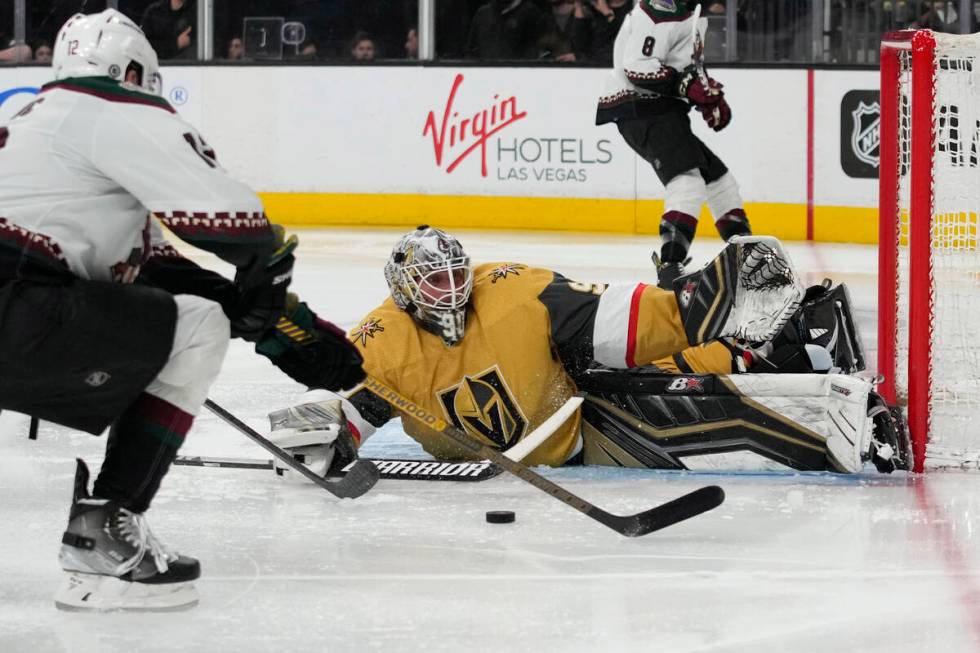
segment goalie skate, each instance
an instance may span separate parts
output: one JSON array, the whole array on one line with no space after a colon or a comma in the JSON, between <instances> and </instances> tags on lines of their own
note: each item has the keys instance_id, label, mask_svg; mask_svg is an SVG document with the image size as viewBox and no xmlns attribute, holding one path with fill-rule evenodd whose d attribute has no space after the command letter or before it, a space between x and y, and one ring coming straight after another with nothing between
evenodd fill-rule
<instances>
[{"instance_id":1,"label":"goalie skate","mask_svg":"<svg viewBox=\"0 0 980 653\"><path fill-rule=\"evenodd\" d=\"M764 342L774 338L797 310L804 295L804 290L792 265L778 240L771 237L743 236L732 238L721 253L700 271L678 278L673 285L685 331L690 345L698 344L722 337L733 337L753 342Z\"/></svg>"},{"instance_id":2,"label":"goalie skate","mask_svg":"<svg viewBox=\"0 0 980 653\"><path fill-rule=\"evenodd\" d=\"M143 515L129 511L114 502L92 497L88 491L89 472L83 461L78 460L72 507L59 558L67 577L55 597L55 605L61 610L94 611L130 610L135 611L166 611L190 608L197 603L197 594L192 582L200 573L199 563L195 559L178 555L159 542L150 530Z\"/></svg>"}]
</instances>

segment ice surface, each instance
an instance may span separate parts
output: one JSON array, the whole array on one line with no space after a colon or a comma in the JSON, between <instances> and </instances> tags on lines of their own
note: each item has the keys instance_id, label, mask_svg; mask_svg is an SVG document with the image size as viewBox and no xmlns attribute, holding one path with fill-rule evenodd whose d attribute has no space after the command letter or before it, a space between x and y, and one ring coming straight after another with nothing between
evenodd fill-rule
<instances>
[{"instance_id":1,"label":"ice surface","mask_svg":"<svg viewBox=\"0 0 980 653\"><path fill-rule=\"evenodd\" d=\"M59 613L51 600L61 576L56 557L67 512L75 455L99 464L104 440L43 423L38 443L26 440L26 421L7 413L0 415L0 492L5 533L0 541L0 652L256 651L751 651L755 653L794 651L980 651L980 475L948 473L913 479L905 475L844 477L827 474L709 474L600 469L542 470L548 477L605 509L623 514L638 512L705 484L721 484L729 496L722 508L643 539L623 538L507 474L479 484L383 481L363 499L339 501L313 486L285 483L267 471L175 467L148 515L154 531L165 541L202 560L201 604L187 613L158 615L94 615ZM323 314L347 328L385 296L382 266L397 231L303 231L295 288ZM475 261L516 260L547 266L583 281L654 280L649 257L654 238L541 234L463 234L459 235ZM268 410L288 404L301 389L236 342L211 397L261 430ZM787 245L807 284L827 276L849 283L867 348L874 351L875 257L868 247ZM262 451L206 412L198 420L182 453L266 458ZM364 448L373 455L422 456L421 450L393 423ZM487 525L483 513L497 508L516 511L515 524ZM695 263L705 262L719 248L718 240L698 240Z\"/></svg>"}]
</instances>

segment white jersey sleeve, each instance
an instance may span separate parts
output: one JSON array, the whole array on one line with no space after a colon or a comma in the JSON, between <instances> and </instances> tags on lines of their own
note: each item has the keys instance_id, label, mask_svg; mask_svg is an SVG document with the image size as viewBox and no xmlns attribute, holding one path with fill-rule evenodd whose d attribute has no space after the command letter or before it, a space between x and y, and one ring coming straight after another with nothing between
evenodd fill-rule
<instances>
[{"instance_id":1,"label":"white jersey sleeve","mask_svg":"<svg viewBox=\"0 0 980 653\"><path fill-rule=\"evenodd\" d=\"M124 105L101 113L92 133L92 160L101 172L118 183L181 239L208 251L237 266L247 265L258 250L271 244L271 231L260 200L249 188L231 177L218 162L215 152L194 128L174 114L164 110L126 111Z\"/></svg>"}]
</instances>

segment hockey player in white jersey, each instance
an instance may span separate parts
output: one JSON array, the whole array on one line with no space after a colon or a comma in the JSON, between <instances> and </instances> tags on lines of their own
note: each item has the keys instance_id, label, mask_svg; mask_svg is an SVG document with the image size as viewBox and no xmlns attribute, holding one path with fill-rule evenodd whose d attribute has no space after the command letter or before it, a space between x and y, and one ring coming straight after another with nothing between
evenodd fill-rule
<instances>
[{"instance_id":1,"label":"hockey player in white jersey","mask_svg":"<svg viewBox=\"0 0 980 653\"><path fill-rule=\"evenodd\" d=\"M693 105L712 129L719 132L729 124L731 115L721 84L706 75L701 62L701 36L705 26L699 21L698 0L639 0L624 22L615 40L613 69L598 103L596 125L615 122L626 143L651 165L665 187L665 208L660 224L661 252L653 255L661 288L671 289L673 281L684 273L685 260L694 236L702 204L707 201L719 233L726 241L733 237L751 233L736 181L721 159L693 134L688 113Z\"/></svg>"},{"instance_id":2,"label":"hockey player in white jersey","mask_svg":"<svg viewBox=\"0 0 980 653\"><path fill-rule=\"evenodd\" d=\"M199 561L170 551L150 531L144 516L222 364L230 335L258 342L282 315L297 241L269 223L256 194L227 175L206 141L161 98L157 56L138 27L118 11L108 10L98 14L73 16L58 33L53 60L55 82L45 85L36 99L0 128L0 381L0 407L95 434L109 428L106 457L90 495L87 468L78 460L73 500L60 558L68 578L56 596L57 606L68 609L175 609L195 604ZM339 390L362 379L361 358L337 328L316 318L304 305L304 316L315 337L272 353L273 362L289 372L296 360L317 359L318 377L302 381ZM187 242L218 256L238 269L233 282L197 266L166 243L159 222Z\"/></svg>"}]
</instances>

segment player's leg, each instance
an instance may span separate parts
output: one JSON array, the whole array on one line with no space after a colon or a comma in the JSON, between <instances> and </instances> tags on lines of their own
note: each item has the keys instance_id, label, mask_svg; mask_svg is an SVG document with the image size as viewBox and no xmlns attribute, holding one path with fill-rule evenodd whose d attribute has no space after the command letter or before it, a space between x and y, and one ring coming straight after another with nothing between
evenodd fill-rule
<instances>
[{"instance_id":1,"label":"player's leg","mask_svg":"<svg viewBox=\"0 0 980 653\"><path fill-rule=\"evenodd\" d=\"M198 575L197 561L172 555L148 530L142 512L149 504L221 363L228 338L228 322L216 304L198 298L178 297L151 288L75 280L58 286L25 282L8 283L0 293L0 353L8 364L0 372L0 389L4 407L97 434L111 424L109 447L94 497L88 494L88 471L80 461L76 475L76 491L62 552L62 564L70 576L57 598L61 607L80 609L166 609L192 604L196 597L187 582Z\"/></svg>"},{"instance_id":2,"label":"player's leg","mask_svg":"<svg viewBox=\"0 0 980 653\"><path fill-rule=\"evenodd\" d=\"M700 171L706 184L707 202L715 221L715 225L720 236L726 241L736 236L752 235L751 229L736 180L719 157L702 142L701 146L707 164Z\"/></svg>"},{"instance_id":3,"label":"player's leg","mask_svg":"<svg viewBox=\"0 0 980 653\"><path fill-rule=\"evenodd\" d=\"M685 272L684 266L689 262L688 253L695 236L700 208L706 193L706 186L702 177L697 169L690 169L676 175L665 184L665 210L660 223L661 248L659 257L653 256L658 271L658 285L665 289L671 289L673 281Z\"/></svg>"},{"instance_id":4,"label":"player's leg","mask_svg":"<svg viewBox=\"0 0 980 653\"><path fill-rule=\"evenodd\" d=\"M706 185L700 170L708 167L709 162L704 155L701 142L694 136L686 109L679 109L648 118L617 122L618 127L624 139L636 153L650 164L665 187L665 210L660 222L661 247L659 258L655 253L654 260L658 267L658 285L670 290L672 280L683 273L688 251L694 238L701 206L706 198Z\"/></svg>"},{"instance_id":5,"label":"player's leg","mask_svg":"<svg viewBox=\"0 0 980 653\"><path fill-rule=\"evenodd\" d=\"M177 554L154 537L143 517L185 438L223 361L229 338L229 323L217 304L197 297L176 295L177 317L169 359L159 373L111 426L105 460L90 497L87 491L87 471L80 461L76 480L76 493L61 555L63 568L71 574L55 599L59 607L70 609L175 609L192 606L198 598L191 582L200 575L199 563L195 559Z\"/></svg>"}]
</instances>

